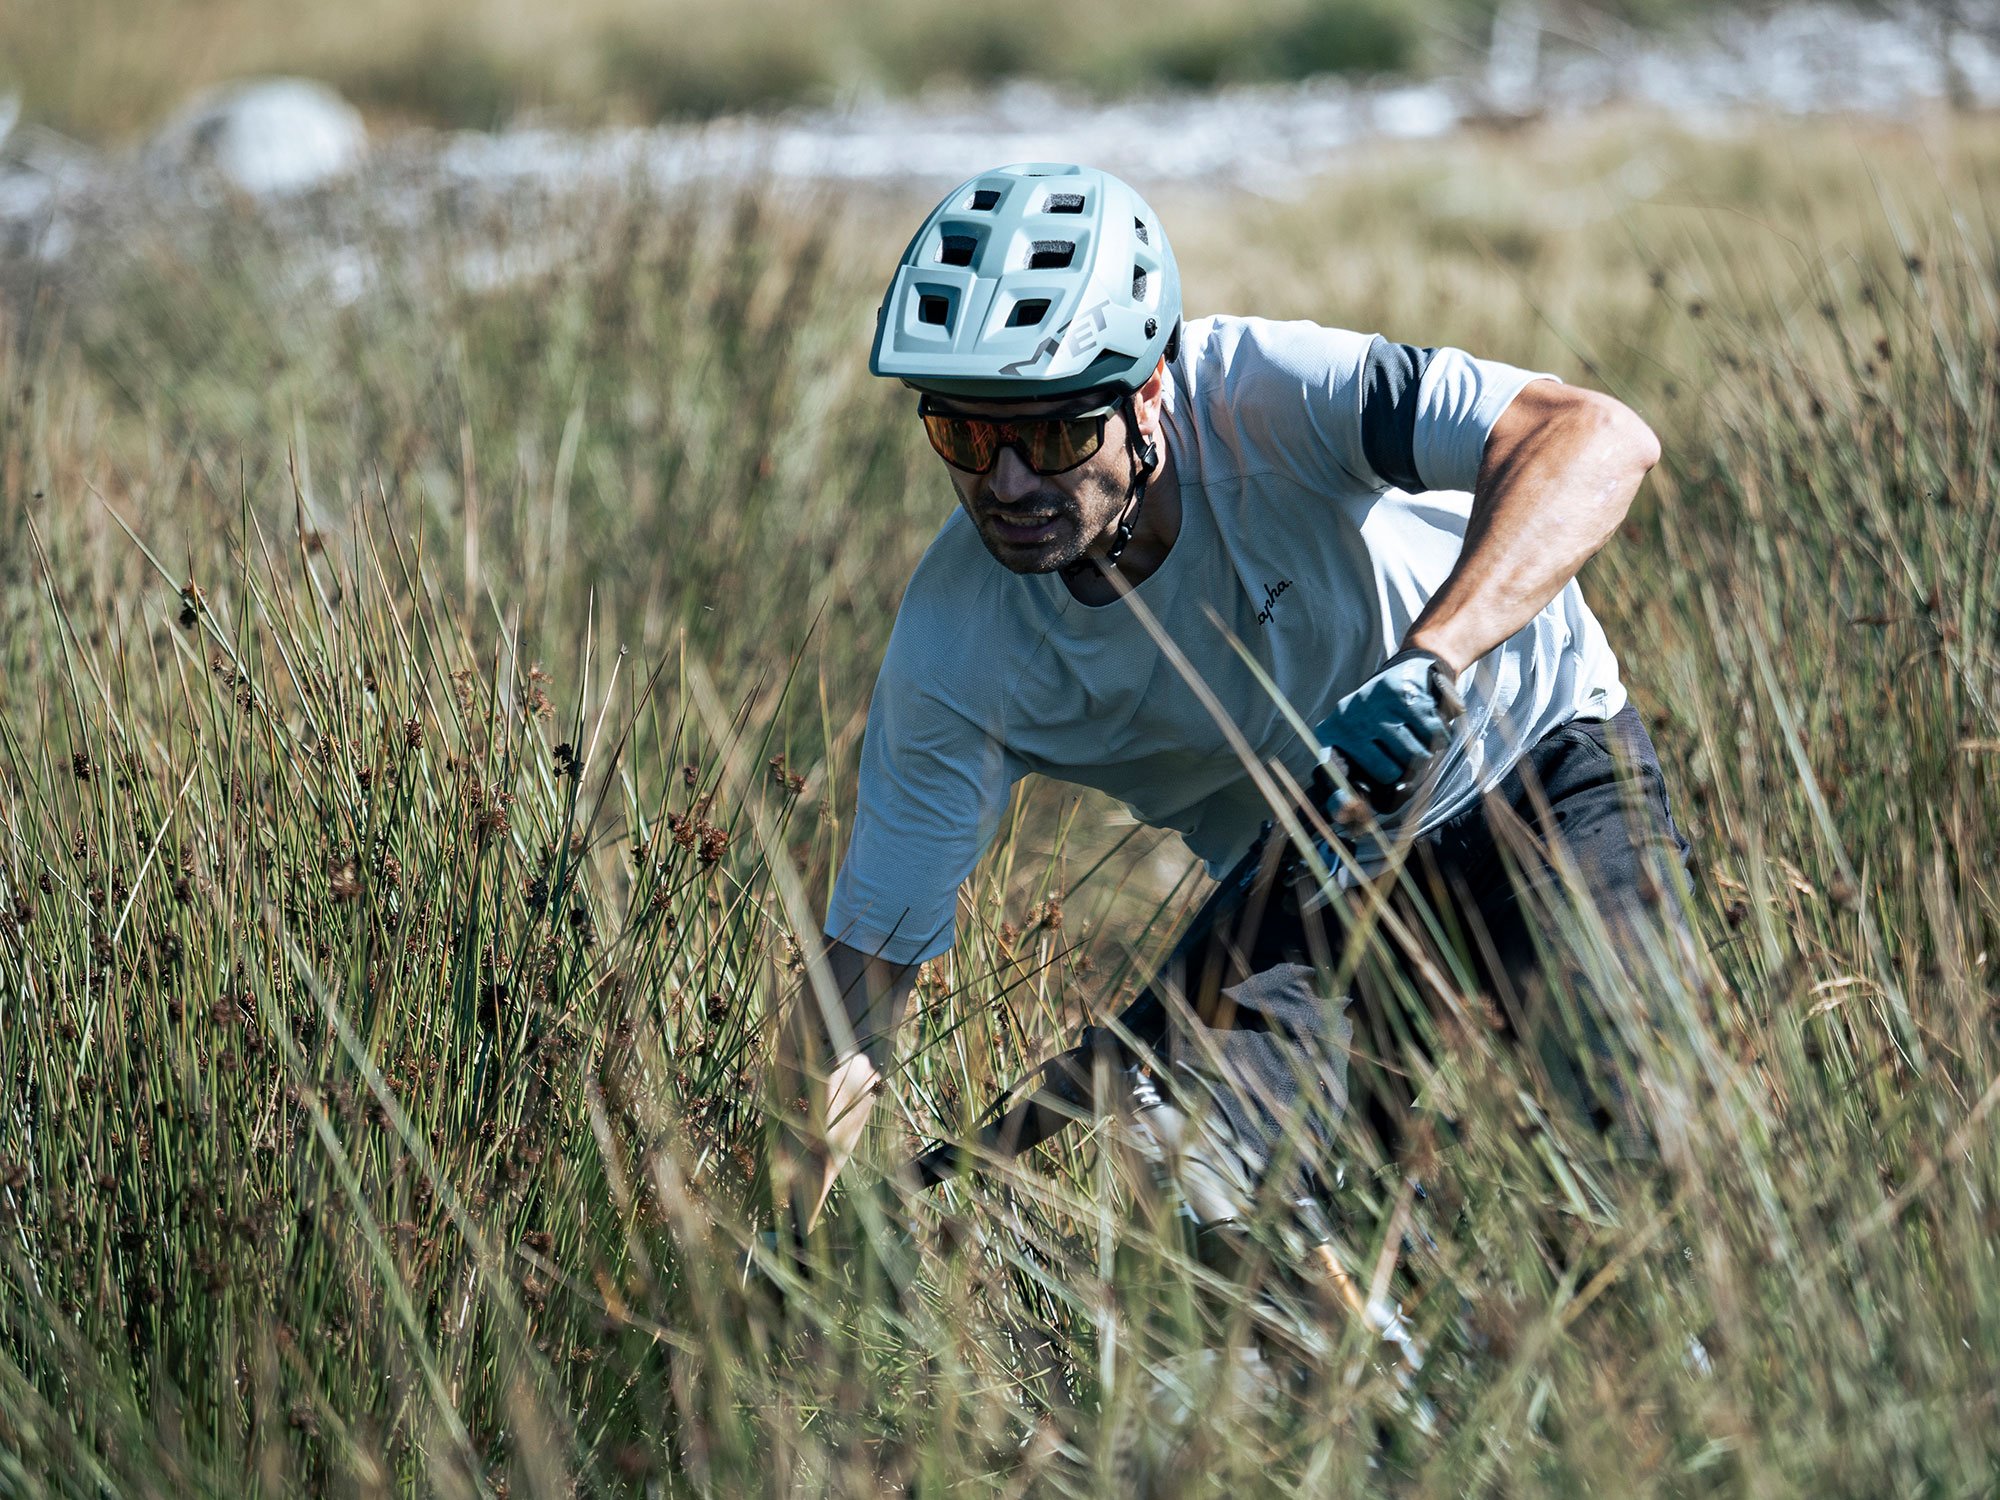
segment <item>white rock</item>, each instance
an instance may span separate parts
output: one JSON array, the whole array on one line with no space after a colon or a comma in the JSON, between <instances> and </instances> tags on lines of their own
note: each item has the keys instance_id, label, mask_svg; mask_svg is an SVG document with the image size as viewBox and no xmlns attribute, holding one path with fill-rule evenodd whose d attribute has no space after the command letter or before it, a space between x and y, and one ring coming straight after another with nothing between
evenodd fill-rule
<instances>
[{"instance_id":1,"label":"white rock","mask_svg":"<svg viewBox=\"0 0 2000 1500\"><path fill-rule=\"evenodd\" d=\"M218 181L253 196L292 194L317 186L353 171L367 154L366 130L360 113L326 85L305 79L275 78L232 84L197 97L156 136L145 151L149 167L196 188Z\"/></svg>"}]
</instances>

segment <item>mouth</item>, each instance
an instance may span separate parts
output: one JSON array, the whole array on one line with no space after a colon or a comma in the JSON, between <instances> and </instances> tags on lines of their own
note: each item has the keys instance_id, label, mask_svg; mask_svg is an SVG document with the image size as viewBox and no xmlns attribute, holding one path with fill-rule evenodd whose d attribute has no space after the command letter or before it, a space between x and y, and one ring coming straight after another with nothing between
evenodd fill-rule
<instances>
[{"instance_id":1,"label":"mouth","mask_svg":"<svg viewBox=\"0 0 2000 1500\"><path fill-rule=\"evenodd\" d=\"M1061 510L1009 511L994 510L988 513L993 530L1003 540L1013 545L1031 545L1049 540L1058 530L1063 518Z\"/></svg>"}]
</instances>

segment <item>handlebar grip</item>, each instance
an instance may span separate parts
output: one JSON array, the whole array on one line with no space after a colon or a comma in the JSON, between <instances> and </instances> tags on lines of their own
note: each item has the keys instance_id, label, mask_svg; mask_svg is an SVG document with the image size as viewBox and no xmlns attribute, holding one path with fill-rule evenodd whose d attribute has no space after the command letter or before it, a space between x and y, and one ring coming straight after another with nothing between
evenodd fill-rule
<instances>
[{"instance_id":1,"label":"handlebar grip","mask_svg":"<svg viewBox=\"0 0 2000 1500\"><path fill-rule=\"evenodd\" d=\"M1340 764L1346 780L1376 816L1385 817L1395 813L1407 802L1424 779L1421 772L1397 783L1385 785L1349 764L1335 752L1329 752ZM1429 687L1447 726L1455 725L1467 710L1453 677L1434 657L1429 668ZM1314 772L1314 790L1322 806L1328 805L1336 788L1332 776L1322 766ZM1350 828L1366 820L1367 813L1360 804L1350 802L1335 818L1337 824Z\"/></svg>"}]
</instances>

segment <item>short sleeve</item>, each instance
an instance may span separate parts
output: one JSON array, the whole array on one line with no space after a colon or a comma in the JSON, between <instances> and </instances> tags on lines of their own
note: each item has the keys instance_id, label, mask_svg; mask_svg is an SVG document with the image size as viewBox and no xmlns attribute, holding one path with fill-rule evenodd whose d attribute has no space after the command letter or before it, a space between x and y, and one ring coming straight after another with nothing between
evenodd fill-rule
<instances>
[{"instance_id":1,"label":"short sleeve","mask_svg":"<svg viewBox=\"0 0 2000 1500\"><path fill-rule=\"evenodd\" d=\"M1531 381L1555 377L1472 356L1458 349L1443 348L1432 351L1410 396L1414 403L1410 455L1413 472L1425 490L1473 490L1489 433L1515 396Z\"/></svg>"},{"instance_id":2,"label":"short sleeve","mask_svg":"<svg viewBox=\"0 0 2000 1500\"><path fill-rule=\"evenodd\" d=\"M898 963L919 963L948 949L953 942L958 891L995 833L1013 784L1025 771L996 738L948 703L924 677L903 621L898 622L871 701L860 760L856 814L849 845L837 876L825 926L828 935L856 949Z\"/></svg>"},{"instance_id":3,"label":"short sleeve","mask_svg":"<svg viewBox=\"0 0 2000 1500\"><path fill-rule=\"evenodd\" d=\"M1221 462L1240 475L1277 471L1324 492L1356 488L1373 493L1389 487L1410 491L1473 488L1489 430L1522 387L1542 375L1449 348L1425 348L1303 321L1284 322L1249 318L1212 320L1202 346L1191 351L1198 388L1221 393L1208 412L1213 435L1226 451Z\"/></svg>"}]
</instances>

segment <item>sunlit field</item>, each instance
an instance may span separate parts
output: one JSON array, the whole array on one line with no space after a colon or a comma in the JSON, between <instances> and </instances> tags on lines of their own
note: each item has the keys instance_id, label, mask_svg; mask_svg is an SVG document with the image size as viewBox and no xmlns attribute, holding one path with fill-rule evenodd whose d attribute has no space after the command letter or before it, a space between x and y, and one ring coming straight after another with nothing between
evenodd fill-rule
<instances>
[{"instance_id":1,"label":"sunlit field","mask_svg":"<svg viewBox=\"0 0 2000 1500\"><path fill-rule=\"evenodd\" d=\"M753 1247L770 1218L764 1066L843 847L866 697L904 579L951 502L905 394L865 376L875 299L921 204L875 193L579 201L591 243L555 270L496 291L413 269L337 308L245 217L220 216L204 245L135 236L73 282L8 276L0 363L0 1495L1980 1494L2000 1466L2000 1158L1991 1111L2000 1099L2000 493L1999 127L1981 120L1908 131L1778 126L1732 141L1613 121L1376 153L1291 202L1163 191L1192 310L1303 316L1547 369L1620 395L1660 431L1667 458L1584 583L1656 739L1697 858L1698 956L1649 951L1620 979L1590 921L1558 913L1555 934L1614 990L1658 1160L1608 1160L1458 988L1410 999L1431 1045L1419 1196L1357 1144L1337 1209L1341 1257L1409 1317L1428 1354L1406 1393L1378 1343L1273 1235L1229 1273L1197 1266L1175 1214L1093 1129L921 1196L892 1169L1131 992L1201 887L1180 848L1059 787L1029 784L961 906L959 947L922 976L919 1017L870 1140L797 1271ZM1199 1353L1259 1339L1261 1371ZM1375 943L1429 942L1418 925L1385 919Z\"/></svg>"}]
</instances>

